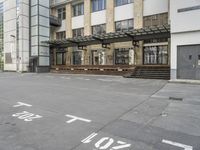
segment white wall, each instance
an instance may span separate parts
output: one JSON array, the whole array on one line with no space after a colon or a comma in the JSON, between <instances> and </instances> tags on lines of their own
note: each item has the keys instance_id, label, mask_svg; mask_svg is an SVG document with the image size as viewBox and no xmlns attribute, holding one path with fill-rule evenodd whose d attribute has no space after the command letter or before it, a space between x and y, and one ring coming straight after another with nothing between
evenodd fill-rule
<instances>
[{"instance_id":1,"label":"white wall","mask_svg":"<svg viewBox=\"0 0 200 150\"><path fill-rule=\"evenodd\" d=\"M200 30L200 9L196 10L189 11L183 12L179 12L178 14L178 9L180 9L200 5L200 0L171 0L170 5L171 25L171 31L172 33L181 32L192 31L196 30Z\"/></svg>"},{"instance_id":2,"label":"white wall","mask_svg":"<svg viewBox=\"0 0 200 150\"><path fill-rule=\"evenodd\" d=\"M171 32L171 79L176 79L177 77L177 48L178 46L187 45L195 45L200 44L200 19L200 10L195 10L183 12L178 12L178 9L181 9L196 6L200 5L200 0L171 0L170 2L170 6L171 30L172 34Z\"/></svg>"},{"instance_id":3,"label":"white wall","mask_svg":"<svg viewBox=\"0 0 200 150\"><path fill-rule=\"evenodd\" d=\"M144 16L147 16L157 14L164 13L168 12L169 5L168 1L169 3L169 0L144 0Z\"/></svg>"},{"instance_id":4,"label":"white wall","mask_svg":"<svg viewBox=\"0 0 200 150\"><path fill-rule=\"evenodd\" d=\"M177 46L184 45L191 45L200 44L200 31L196 32L183 33L177 34L172 34L171 49L171 68L173 69L177 69Z\"/></svg>"},{"instance_id":5,"label":"white wall","mask_svg":"<svg viewBox=\"0 0 200 150\"><path fill-rule=\"evenodd\" d=\"M83 28L84 26L84 15L79 16L73 17L72 18L72 29Z\"/></svg>"},{"instance_id":6,"label":"white wall","mask_svg":"<svg viewBox=\"0 0 200 150\"><path fill-rule=\"evenodd\" d=\"M16 47L17 43L16 38L17 38L16 31L16 3L11 0L6 0L8 1L4 1L4 53L11 53L12 58L12 62L13 63L9 64L4 63L4 69L10 71L16 71ZM29 64L29 17L29 2L28 0L24 0L20 2L19 22L19 69L21 71L27 71L27 67Z\"/></svg>"},{"instance_id":7,"label":"white wall","mask_svg":"<svg viewBox=\"0 0 200 150\"><path fill-rule=\"evenodd\" d=\"M118 21L130 19L134 18L134 3L132 3L130 4L124 5L116 7L115 8L115 21Z\"/></svg>"},{"instance_id":8,"label":"white wall","mask_svg":"<svg viewBox=\"0 0 200 150\"><path fill-rule=\"evenodd\" d=\"M105 24L106 22L106 10L102 10L104 11L100 11L91 13L91 26L102 24Z\"/></svg>"}]
</instances>

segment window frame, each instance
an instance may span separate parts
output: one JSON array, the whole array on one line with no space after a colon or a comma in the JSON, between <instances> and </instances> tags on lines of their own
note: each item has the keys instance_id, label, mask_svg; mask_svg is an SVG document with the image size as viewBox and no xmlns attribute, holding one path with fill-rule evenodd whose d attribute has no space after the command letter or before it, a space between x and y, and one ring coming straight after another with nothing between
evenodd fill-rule
<instances>
[{"instance_id":1,"label":"window frame","mask_svg":"<svg viewBox=\"0 0 200 150\"><path fill-rule=\"evenodd\" d=\"M105 34L106 32L106 24L98 24L100 25L95 25L91 27L92 29L92 33L93 35L100 34ZM95 28L99 28L100 32L99 30L99 34L98 32L94 33L94 30ZM104 31L103 32L103 30L104 30Z\"/></svg>"},{"instance_id":2,"label":"window frame","mask_svg":"<svg viewBox=\"0 0 200 150\"><path fill-rule=\"evenodd\" d=\"M125 20L117 21L115 23L115 32L120 32L133 30L134 28L134 19L129 19ZM125 23L126 21L127 28L123 28L123 25L121 24ZM121 29L119 31L117 27L118 26L120 26ZM132 28L130 25L132 24ZM129 22L131 21L132 23Z\"/></svg>"},{"instance_id":3,"label":"window frame","mask_svg":"<svg viewBox=\"0 0 200 150\"><path fill-rule=\"evenodd\" d=\"M122 2L125 1L125 0L115 0L115 7L117 7L129 4L134 3L134 0L126 0L128 2ZM117 3L117 1L120 1L120 3Z\"/></svg>"},{"instance_id":4,"label":"window frame","mask_svg":"<svg viewBox=\"0 0 200 150\"><path fill-rule=\"evenodd\" d=\"M92 6L91 6L92 7L91 10L93 14L95 12L106 10L106 0L92 0L92 3L91 4ZM96 4L96 9L94 9L95 8L94 6L94 4ZM102 3L100 3L102 1ZM101 6L101 8L100 7ZM95 3L96 2L96 3ZM101 5L100 5L101 4Z\"/></svg>"},{"instance_id":5,"label":"window frame","mask_svg":"<svg viewBox=\"0 0 200 150\"><path fill-rule=\"evenodd\" d=\"M73 17L75 17L79 16L84 15L84 3L79 3L72 6L73 11L72 9L73 13ZM74 13L77 12L77 14ZM77 9L76 11L74 10Z\"/></svg>"}]
</instances>

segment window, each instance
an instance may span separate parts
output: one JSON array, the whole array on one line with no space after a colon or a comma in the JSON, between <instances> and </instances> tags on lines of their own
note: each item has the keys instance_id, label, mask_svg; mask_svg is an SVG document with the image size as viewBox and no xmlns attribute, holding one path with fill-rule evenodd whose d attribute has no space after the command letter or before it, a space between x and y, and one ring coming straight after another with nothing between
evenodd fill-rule
<instances>
[{"instance_id":1,"label":"window","mask_svg":"<svg viewBox=\"0 0 200 150\"><path fill-rule=\"evenodd\" d=\"M106 0L92 0L92 12L100 11L106 9Z\"/></svg>"},{"instance_id":2,"label":"window","mask_svg":"<svg viewBox=\"0 0 200 150\"><path fill-rule=\"evenodd\" d=\"M100 25L97 25L92 27L92 34L105 34L106 32L106 25L104 24Z\"/></svg>"},{"instance_id":3,"label":"window","mask_svg":"<svg viewBox=\"0 0 200 150\"><path fill-rule=\"evenodd\" d=\"M73 32L73 37L85 36L84 35L84 28L80 28L78 29L74 29Z\"/></svg>"},{"instance_id":4,"label":"window","mask_svg":"<svg viewBox=\"0 0 200 150\"><path fill-rule=\"evenodd\" d=\"M119 6L131 3L133 3L133 0L115 0L115 6Z\"/></svg>"},{"instance_id":5,"label":"window","mask_svg":"<svg viewBox=\"0 0 200 150\"><path fill-rule=\"evenodd\" d=\"M79 3L81 4L77 4L73 6L73 16L79 16L84 14L84 3Z\"/></svg>"},{"instance_id":6,"label":"window","mask_svg":"<svg viewBox=\"0 0 200 150\"><path fill-rule=\"evenodd\" d=\"M129 53L130 49L128 48L118 48L120 49L115 49L115 64L118 65L128 65L129 63Z\"/></svg>"},{"instance_id":7,"label":"window","mask_svg":"<svg viewBox=\"0 0 200 150\"><path fill-rule=\"evenodd\" d=\"M153 64L157 65L158 64L162 64L166 65L168 62L168 46L148 46L144 47L144 64L150 64L154 65Z\"/></svg>"},{"instance_id":8,"label":"window","mask_svg":"<svg viewBox=\"0 0 200 150\"><path fill-rule=\"evenodd\" d=\"M58 11L58 18L62 20L66 19L66 11L65 7L61 8L60 8L56 11Z\"/></svg>"},{"instance_id":9,"label":"window","mask_svg":"<svg viewBox=\"0 0 200 150\"><path fill-rule=\"evenodd\" d=\"M132 30L134 25L133 24L133 19L129 19L131 20L127 20L116 22L115 25L116 32L118 32Z\"/></svg>"},{"instance_id":10,"label":"window","mask_svg":"<svg viewBox=\"0 0 200 150\"><path fill-rule=\"evenodd\" d=\"M161 25L167 25L168 23L168 14L166 13L162 13L164 14L158 14L149 16L145 16L144 19L144 27L156 26Z\"/></svg>"},{"instance_id":11,"label":"window","mask_svg":"<svg viewBox=\"0 0 200 150\"><path fill-rule=\"evenodd\" d=\"M59 52L57 53L56 54L56 65L65 65L65 59L66 61L65 57L65 53Z\"/></svg>"},{"instance_id":12,"label":"window","mask_svg":"<svg viewBox=\"0 0 200 150\"><path fill-rule=\"evenodd\" d=\"M56 39L60 40L65 39L66 39L66 32L64 31L62 32L57 32L56 35Z\"/></svg>"}]
</instances>

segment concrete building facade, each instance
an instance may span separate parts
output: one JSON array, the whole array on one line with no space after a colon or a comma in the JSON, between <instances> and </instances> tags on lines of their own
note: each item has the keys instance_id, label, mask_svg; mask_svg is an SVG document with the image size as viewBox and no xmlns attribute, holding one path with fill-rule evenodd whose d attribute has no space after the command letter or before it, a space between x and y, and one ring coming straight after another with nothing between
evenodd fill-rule
<instances>
[{"instance_id":1,"label":"concrete building facade","mask_svg":"<svg viewBox=\"0 0 200 150\"><path fill-rule=\"evenodd\" d=\"M65 8L66 14L66 18L62 18L62 25L58 27L51 27L53 33L50 39L56 39L55 35L59 35L56 37L58 38L60 34L66 33L64 38L72 38L78 36L86 36L96 34L102 34L106 33L115 32L126 31L134 29L139 29L145 27L156 25L167 25L168 23L169 4L168 0L161 1L157 0L96 0L88 0L58 1L54 0L52 3L52 15L59 17L58 12L60 9ZM76 47L68 48L67 52L60 53L61 51L56 54L54 61L52 64L57 65L128 65L169 65L169 44L168 39L163 39L155 41L140 41L140 48L133 48L132 42L123 42L111 44L109 45L109 49L104 48L100 45L95 45L89 46L84 50L80 50ZM64 60L55 61L59 59L65 59ZM77 31L80 34L76 34Z\"/></svg>"},{"instance_id":2,"label":"concrete building facade","mask_svg":"<svg viewBox=\"0 0 200 150\"><path fill-rule=\"evenodd\" d=\"M48 72L51 67L57 68L65 66L71 66L72 70L76 66L86 66L85 70L89 66L128 66L146 65L153 66L171 66L171 79L200 79L200 53L199 55L200 35L199 19L200 15L200 1L198 0L114 0L13 0L0 0L0 65L3 61L5 71L17 71ZM157 38L145 39L134 42L133 40L127 41L119 41L103 44L92 44L84 46L80 46L72 39L84 38L95 35L106 35L110 33L122 33L139 29L143 29L155 26L168 26L171 25L171 38ZM57 41L61 44L53 47L45 41ZM67 40L77 46L67 46L62 43Z\"/></svg>"}]
</instances>

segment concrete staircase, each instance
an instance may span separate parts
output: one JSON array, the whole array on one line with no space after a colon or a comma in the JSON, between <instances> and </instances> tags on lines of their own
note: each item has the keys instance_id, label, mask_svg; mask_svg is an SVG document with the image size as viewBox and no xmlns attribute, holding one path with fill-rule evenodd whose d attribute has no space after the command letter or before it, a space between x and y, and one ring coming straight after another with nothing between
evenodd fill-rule
<instances>
[{"instance_id":1,"label":"concrete staircase","mask_svg":"<svg viewBox=\"0 0 200 150\"><path fill-rule=\"evenodd\" d=\"M153 79L158 79L169 80L170 78L170 66L165 66L157 65L159 66L155 65L157 66L149 65L145 65L143 66L136 66L136 67L133 71L128 74L124 75L125 78L136 78Z\"/></svg>"}]
</instances>

